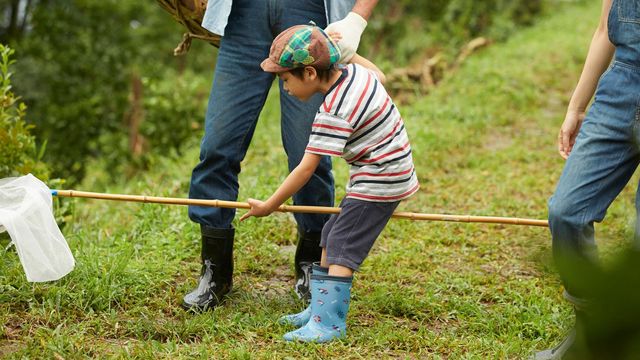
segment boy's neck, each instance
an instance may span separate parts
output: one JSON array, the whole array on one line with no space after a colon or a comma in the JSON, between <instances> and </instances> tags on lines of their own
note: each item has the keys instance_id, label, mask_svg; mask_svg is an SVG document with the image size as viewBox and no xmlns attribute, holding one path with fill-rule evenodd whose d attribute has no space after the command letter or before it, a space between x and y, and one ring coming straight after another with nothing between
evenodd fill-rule
<instances>
[{"instance_id":1,"label":"boy's neck","mask_svg":"<svg viewBox=\"0 0 640 360\"><path fill-rule=\"evenodd\" d=\"M335 69L332 69L330 77L325 81L321 80L319 84L318 83L319 90L322 94L326 95L333 86L338 80L342 74L342 70L337 68L333 68Z\"/></svg>"}]
</instances>

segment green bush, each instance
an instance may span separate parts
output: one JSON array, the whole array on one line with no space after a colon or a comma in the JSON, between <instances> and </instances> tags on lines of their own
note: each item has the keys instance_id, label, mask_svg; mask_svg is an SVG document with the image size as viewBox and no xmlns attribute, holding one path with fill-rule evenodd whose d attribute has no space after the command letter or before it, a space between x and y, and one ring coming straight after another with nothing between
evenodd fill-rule
<instances>
[{"instance_id":1,"label":"green bush","mask_svg":"<svg viewBox=\"0 0 640 360\"><path fill-rule=\"evenodd\" d=\"M516 28L529 25L544 11L549 0L398 0L400 1L379 2L366 29L360 52L369 58L390 62L394 66L405 65L420 56L442 52L450 58L466 43L475 37L484 36L497 41L502 41L509 37Z\"/></svg>"},{"instance_id":2,"label":"green bush","mask_svg":"<svg viewBox=\"0 0 640 360\"><path fill-rule=\"evenodd\" d=\"M100 156L98 161L92 163L110 169L110 174L118 174L122 176L129 177L140 171L149 169L160 156L179 156L185 148L196 146L201 134L209 91L210 79L187 69L180 75L168 69L164 77L144 77L140 79L138 98L139 108L125 115L129 122L139 124L129 126L129 135L118 132L106 132L99 137L98 142L100 148L110 148L114 150Z\"/></svg>"},{"instance_id":3,"label":"green bush","mask_svg":"<svg viewBox=\"0 0 640 360\"><path fill-rule=\"evenodd\" d=\"M166 69L187 66L184 59L174 58L171 52L180 38L181 27L153 1L121 0L73 0L37 2L30 8L29 27L22 37L14 40L16 50L20 57L15 83L29 108L36 126L35 133L39 139L46 139L48 143L45 159L52 167L52 175L64 177L72 184L84 178L88 158L108 158L121 163L129 157L127 113L130 109L131 84L134 76L161 78Z\"/></svg>"},{"instance_id":4,"label":"green bush","mask_svg":"<svg viewBox=\"0 0 640 360\"><path fill-rule=\"evenodd\" d=\"M26 106L11 90L11 76L10 67L15 61L10 58L15 51L0 43L0 143L0 178L23 175L29 173L45 181L49 179L49 169L41 160L45 148L44 144L38 149L35 138L31 133L34 126L26 123L25 119L26 111Z\"/></svg>"},{"instance_id":5,"label":"green bush","mask_svg":"<svg viewBox=\"0 0 640 360\"><path fill-rule=\"evenodd\" d=\"M169 74L163 79L156 80L148 79L143 79L144 89L144 120L141 124L140 131L146 142L147 150L157 154L166 154L171 148L180 152L186 142L200 134L207 103L210 80L206 77L191 71L186 71L182 74Z\"/></svg>"}]
</instances>

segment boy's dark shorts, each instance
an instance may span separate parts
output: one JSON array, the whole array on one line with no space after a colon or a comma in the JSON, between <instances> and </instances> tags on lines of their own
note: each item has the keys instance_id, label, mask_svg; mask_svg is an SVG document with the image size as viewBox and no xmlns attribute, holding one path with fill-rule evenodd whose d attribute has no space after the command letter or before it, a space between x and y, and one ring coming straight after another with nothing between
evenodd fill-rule
<instances>
[{"instance_id":1,"label":"boy's dark shorts","mask_svg":"<svg viewBox=\"0 0 640 360\"><path fill-rule=\"evenodd\" d=\"M328 265L341 265L357 271L368 254L377 238L384 228L400 202L374 202L348 198L344 198L340 205L341 213L332 215L323 228L320 247L326 248Z\"/></svg>"}]
</instances>

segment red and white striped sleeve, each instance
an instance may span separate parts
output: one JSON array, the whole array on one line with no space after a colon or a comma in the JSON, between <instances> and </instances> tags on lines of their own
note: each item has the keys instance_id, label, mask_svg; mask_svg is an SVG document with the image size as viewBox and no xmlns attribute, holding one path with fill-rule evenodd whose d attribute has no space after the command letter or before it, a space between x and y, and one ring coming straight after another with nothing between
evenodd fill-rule
<instances>
[{"instance_id":1,"label":"red and white striped sleeve","mask_svg":"<svg viewBox=\"0 0 640 360\"><path fill-rule=\"evenodd\" d=\"M343 155L344 149L347 141L353 130L349 123L343 118L324 112L318 112L313 124L311 133L307 147L305 152L323 155L337 156L339 157Z\"/></svg>"}]
</instances>

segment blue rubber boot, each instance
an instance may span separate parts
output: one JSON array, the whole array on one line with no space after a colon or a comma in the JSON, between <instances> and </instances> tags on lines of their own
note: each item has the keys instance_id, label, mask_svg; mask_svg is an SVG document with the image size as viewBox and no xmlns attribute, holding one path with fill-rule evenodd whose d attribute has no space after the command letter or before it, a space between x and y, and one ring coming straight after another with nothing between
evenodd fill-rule
<instances>
[{"instance_id":1,"label":"blue rubber boot","mask_svg":"<svg viewBox=\"0 0 640 360\"><path fill-rule=\"evenodd\" d=\"M311 317L307 324L299 329L285 334L283 338L287 341L313 342L322 343L346 337L346 317L349 309L352 277L342 277L326 275L320 275L312 274L311 279Z\"/></svg>"},{"instance_id":2,"label":"blue rubber boot","mask_svg":"<svg viewBox=\"0 0 640 360\"><path fill-rule=\"evenodd\" d=\"M311 304L306 309L301 312L295 314L287 315L282 317L277 321L281 324L286 325L291 325L299 328L303 326L308 322L311 317ZM317 262L312 265L311 274L324 275L328 275L328 268L322 267Z\"/></svg>"}]
</instances>

